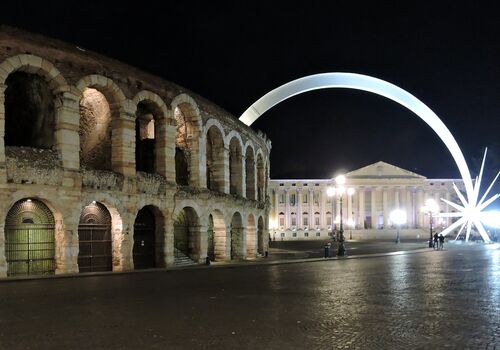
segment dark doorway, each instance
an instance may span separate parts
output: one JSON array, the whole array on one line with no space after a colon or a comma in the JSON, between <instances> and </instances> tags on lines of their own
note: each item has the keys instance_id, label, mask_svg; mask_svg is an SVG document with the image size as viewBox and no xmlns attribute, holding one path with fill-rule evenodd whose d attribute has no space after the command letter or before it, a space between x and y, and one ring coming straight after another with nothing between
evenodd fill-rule
<instances>
[{"instance_id":1,"label":"dark doorway","mask_svg":"<svg viewBox=\"0 0 500 350\"><path fill-rule=\"evenodd\" d=\"M78 263L80 272L112 271L112 247L111 224L111 216L106 207L102 203L94 202L84 208L81 215L78 228L79 242L79 250Z\"/></svg>"},{"instance_id":2,"label":"dark doorway","mask_svg":"<svg viewBox=\"0 0 500 350\"><path fill-rule=\"evenodd\" d=\"M7 276L30 275L44 275L53 274L55 270L55 231L54 218L49 208L41 201L28 199L24 199L15 203L9 211L6 218L5 231L5 249L7 264Z\"/></svg>"},{"instance_id":3,"label":"dark doorway","mask_svg":"<svg viewBox=\"0 0 500 350\"><path fill-rule=\"evenodd\" d=\"M155 259L155 233L156 229L155 224L155 218L152 210L147 207L143 207L138 213L134 225L134 238L133 255L134 269L142 269L153 268L156 266Z\"/></svg>"}]
</instances>

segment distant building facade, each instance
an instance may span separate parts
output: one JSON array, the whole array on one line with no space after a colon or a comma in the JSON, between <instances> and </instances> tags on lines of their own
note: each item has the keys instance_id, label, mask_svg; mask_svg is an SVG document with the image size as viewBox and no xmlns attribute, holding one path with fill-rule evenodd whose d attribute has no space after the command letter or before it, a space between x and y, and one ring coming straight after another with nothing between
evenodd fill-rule
<instances>
[{"instance_id":1,"label":"distant building facade","mask_svg":"<svg viewBox=\"0 0 500 350\"><path fill-rule=\"evenodd\" d=\"M381 161L343 175L347 178L345 188L354 188L354 195L344 194L342 202L342 220L346 236L353 235L355 239L365 239L382 237L395 231L395 227L390 218L390 213L395 209L406 210L407 222L402 228L408 238L426 238L429 226L429 216L420 210L428 198L433 198L440 205L440 212L448 212L452 209L439 198L453 200L455 196L453 182L462 189L462 180L446 179L431 179ZM278 240L325 239L339 229L341 208L339 196L327 196L327 188L335 186L335 179L279 179L270 180L271 212L269 226L271 239ZM439 230L448 225L451 219L433 218L433 226Z\"/></svg>"}]
</instances>

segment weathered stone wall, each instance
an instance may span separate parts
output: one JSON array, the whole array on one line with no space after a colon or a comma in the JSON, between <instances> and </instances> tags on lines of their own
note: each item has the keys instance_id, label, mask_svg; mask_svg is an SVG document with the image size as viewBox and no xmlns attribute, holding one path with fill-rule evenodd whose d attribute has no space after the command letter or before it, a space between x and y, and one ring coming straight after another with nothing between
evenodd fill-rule
<instances>
[{"instance_id":1,"label":"weathered stone wall","mask_svg":"<svg viewBox=\"0 0 500 350\"><path fill-rule=\"evenodd\" d=\"M258 186L255 180L246 181L245 168L255 168L256 164L247 164L242 150L251 149L250 162L261 159L264 168L269 169L270 142L262 133L256 133L225 111L181 87L116 61L58 41L10 28L0 27L0 213L5 213L0 218L0 277L6 275L4 224L5 214L17 200L35 198L44 202L53 213L56 223L56 273L78 272L78 224L82 209L93 201L102 203L112 216L113 271L134 269L132 255L134 222L138 212L145 206L153 208L157 219L156 244L158 266L172 266L174 262L174 218L185 208L194 218L188 227L192 260L203 263L208 253L208 230L210 214L214 219L213 247L216 260L231 259L231 232L237 229L237 258L252 258L267 250L267 227L260 231L262 237L255 239L255 221L268 222L269 204L266 195L256 199L246 197L246 186ZM42 101L52 98L54 117L52 150L41 150L39 144L22 147L5 148L5 121L13 118L5 108L5 95L9 76L20 71L36 81L41 79L48 87ZM216 151L209 160L214 167L214 180L218 182L217 191L207 190L207 131L214 125L220 134ZM148 150L153 149L154 172L146 173L136 163L138 141L148 140ZM238 194L230 195L229 143L238 141L237 178ZM144 139L136 125L136 118L143 118L147 111L154 120L154 139ZM176 145L184 150L187 184L176 182ZM254 192L267 193L266 185L261 182ZM235 227L230 224L235 215L241 217L241 224ZM182 111L182 121L176 120L174 111Z\"/></svg>"}]
</instances>

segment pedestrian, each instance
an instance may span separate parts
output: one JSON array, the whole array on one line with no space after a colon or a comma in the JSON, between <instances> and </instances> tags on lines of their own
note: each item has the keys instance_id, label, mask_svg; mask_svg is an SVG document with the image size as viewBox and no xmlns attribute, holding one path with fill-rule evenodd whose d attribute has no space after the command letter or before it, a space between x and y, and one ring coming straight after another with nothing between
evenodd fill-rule
<instances>
[{"instance_id":1,"label":"pedestrian","mask_svg":"<svg viewBox=\"0 0 500 350\"><path fill-rule=\"evenodd\" d=\"M329 258L330 256L330 251L331 243L327 243L329 244L325 244L324 249L324 258Z\"/></svg>"},{"instance_id":2,"label":"pedestrian","mask_svg":"<svg viewBox=\"0 0 500 350\"><path fill-rule=\"evenodd\" d=\"M435 250L438 249L438 233L436 232L433 237L433 247Z\"/></svg>"},{"instance_id":3,"label":"pedestrian","mask_svg":"<svg viewBox=\"0 0 500 350\"><path fill-rule=\"evenodd\" d=\"M442 250L443 250L444 243L445 237L441 234L443 233L439 234L439 249Z\"/></svg>"}]
</instances>

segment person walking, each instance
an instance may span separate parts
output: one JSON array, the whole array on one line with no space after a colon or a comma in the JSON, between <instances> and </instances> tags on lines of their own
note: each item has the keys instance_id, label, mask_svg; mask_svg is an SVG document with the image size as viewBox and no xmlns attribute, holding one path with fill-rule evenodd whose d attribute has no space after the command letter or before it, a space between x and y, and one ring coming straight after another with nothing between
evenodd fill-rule
<instances>
[{"instance_id":1,"label":"person walking","mask_svg":"<svg viewBox=\"0 0 500 350\"><path fill-rule=\"evenodd\" d=\"M438 249L438 233L436 232L433 237L433 246L434 250Z\"/></svg>"},{"instance_id":2,"label":"person walking","mask_svg":"<svg viewBox=\"0 0 500 350\"><path fill-rule=\"evenodd\" d=\"M444 243L445 237L441 234L439 234L439 250L443 250Z\"/></svg>"},{"instance_id":3,"label":"person walking","mask_svg":"<svg viewBox=\"0 0 500 350\"><path fill-rule=\"evenodd\" d=\"M324 258L329 258L330 256L330 251L331 243L327 243L329 244L325 244L324 249Z\"/></svg>"}]
</instances>

